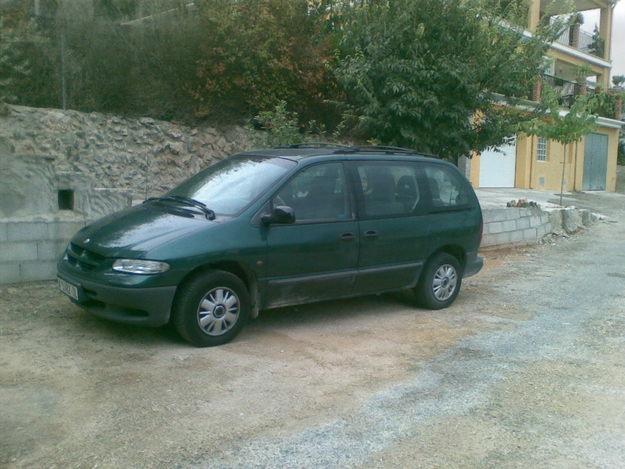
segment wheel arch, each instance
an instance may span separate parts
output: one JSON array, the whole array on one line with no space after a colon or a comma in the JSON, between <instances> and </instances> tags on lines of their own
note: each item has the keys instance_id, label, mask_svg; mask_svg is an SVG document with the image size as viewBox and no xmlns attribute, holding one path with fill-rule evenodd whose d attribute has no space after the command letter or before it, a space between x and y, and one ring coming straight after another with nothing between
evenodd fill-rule
<instances>
[{"instance_id":1,"label":"wheel arch","mask_svg":"<svg viewBox=\"0 0 625 469\"><path fill-rule=\"evenodd\" d=\"M450 255L457 259L463 270L466 264L466 250L461 246L457 244L447 244L440 247L431 253L427 259L426 264L435 256L440 253L445 253Z\"/></svg>"},{"instance_id":2,"label":"wheel arch","mask_svg":"<svg viewBox=\"0 0 625 469\"><path fill-rule=\"evenodd\" d=\"M196 267L186 274L180 282L177 291L184 284L193 278L204 273L212 271L220 271L227 272L235 276L241 280L247 289L251 301L252 309L250 313L251 318L257 317L258 313L258 284L255 274L241 262L229 260L210 262Z\"/></svg>"}]
</instances>

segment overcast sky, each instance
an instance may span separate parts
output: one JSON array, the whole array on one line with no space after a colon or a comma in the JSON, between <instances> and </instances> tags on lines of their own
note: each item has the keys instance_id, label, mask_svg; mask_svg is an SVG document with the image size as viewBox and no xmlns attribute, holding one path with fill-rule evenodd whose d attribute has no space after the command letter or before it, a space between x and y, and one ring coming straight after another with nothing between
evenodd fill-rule
<instances>
[{"instance_id":1,"label":"overcast sky","mask_svg":"<svg viewBox=\"0 0 625 469\"><path fill-rule=\"evenodd\" d=\"M612 63L613 61L612 75L625 75L625 0L620 0L616 6L614 12L614 19L612 31ZM598 9L585 13L585 22L582 28L587 31L592 32L595 24L599 23L599 14Z\"/></svg>"}]
</instances>

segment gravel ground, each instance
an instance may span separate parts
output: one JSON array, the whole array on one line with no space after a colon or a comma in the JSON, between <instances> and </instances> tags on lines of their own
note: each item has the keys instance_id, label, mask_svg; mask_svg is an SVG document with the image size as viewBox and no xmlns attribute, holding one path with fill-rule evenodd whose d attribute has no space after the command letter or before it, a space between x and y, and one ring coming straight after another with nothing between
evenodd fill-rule
<instances>
[{"instance_id":1,"label":"gravel ground","mask_svg":"<svg viewBox=\"0 0 625 469\"><path fill-rule=\"evenodd\" d=\"M54 282L0 287L0 466L54 466L61 467L246 466L529 467L622 467L625 453L625 195L580 195L579 206L600 207L612 220L554 245L487 253L487 268L478 276L467 280L455 305L438 313L417 309L402 295L378 296L263 312L233 343L214 349L189 348L168 328L153 330L117 325L88 316L56 292Z\"/></svg>"}]
</instances>

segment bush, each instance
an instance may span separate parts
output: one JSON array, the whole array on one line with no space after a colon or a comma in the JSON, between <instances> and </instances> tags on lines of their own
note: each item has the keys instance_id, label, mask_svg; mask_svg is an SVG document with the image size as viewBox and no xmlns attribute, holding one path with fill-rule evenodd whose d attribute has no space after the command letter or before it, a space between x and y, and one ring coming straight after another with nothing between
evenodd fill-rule
<instances>
[{"instance_id":1,"label":"bush","mask_svg":"<svg viewBox=\"0 0 625 469\"><path fill-rule=\"evenodd\" d=\"M68 108L86 111L98 111L132 115L148 115L164 119L190 119L201 118L241 120L284 101L305 120L312 119L327 121L335 118L324 100L335 93L336 85L331 69L333 57L332 39L325 29L324 10L309 9L307 0L199 0L194 3L157 0L142 3L142 8L153 7L153 11L140 10L133 0L107 0L96 2L93 14L82 8L80 2L59 2L40 23L42 32L48 37L47 43L29 42L29 57L34 57L34 71L28 79L13 87L21 104L58 107L61 101L60 69L63 55ZM148 17L131 20L140 11ZM65 53L60 52L64 41Z\"/></svg>"},{"instance_id":2,"label":"bush","mask_svg":"<svg viewBox=\"0 0 625 469\"><path fill-rule=\"evenodd\" d=\"M219 111L251 115L262 110L272 108L283 100L304 119L323 118L327 110L322 101L331 94L335 83L330 68L332 53L329 37L323 33L323 18L309 9L309 2L305 0L243 0L235 2L228 0L215 0L201 3L200 16L202 35L200 42L202 46L197 71L199 83L194 92L197 112L201 115L209 115Z\"/></svg>"},{"instance_id":3,"label":"bush","mask_svg":"<svg viewBox=\"0 0 625 469\"><path fill-rule=\"evenodd\" d=\"M280 101L273 110L260 112L254 119L256 126L259 131L253 133L253 142L254 146L264 148L270 148L274 147L300 143L304 141L305 137L299 128L297 113L289 112L285 101Z\"/></svg>"}]
</instances>

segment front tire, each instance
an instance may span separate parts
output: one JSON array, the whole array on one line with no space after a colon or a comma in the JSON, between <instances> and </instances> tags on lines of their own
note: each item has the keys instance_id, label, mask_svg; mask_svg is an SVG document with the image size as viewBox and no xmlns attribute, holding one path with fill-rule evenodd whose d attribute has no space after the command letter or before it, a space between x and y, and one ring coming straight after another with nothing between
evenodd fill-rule
<instances>
[{"instance_id":1,"label":"front tire","mask_svg":"<svg viewBox=\"0 0 625 469\"><path fill-rule=\"evenodd\" d=\"M180 336L195 346L202 347L222 345L232 340L240 331L248 320L250 309L250 301L247 289L242 281L236 276L230 273L222 271L212 271L197 276L181 286L174 303L173 314L173 323Z\"/></svg>"},{"instance_id":2,"label":"front tire","mask_svg":"<svg viewBox=\"0 0 625 469\"><path fill-rule=\"evenodd\" d=\"M445 308L451 305L454 301L459 293L462 281L462 269L459 262L455 257L443 252L435 255L428 261L425 267L415 291L419 304L429 309L436 310Z\"/></svg>"}]
</instances>

